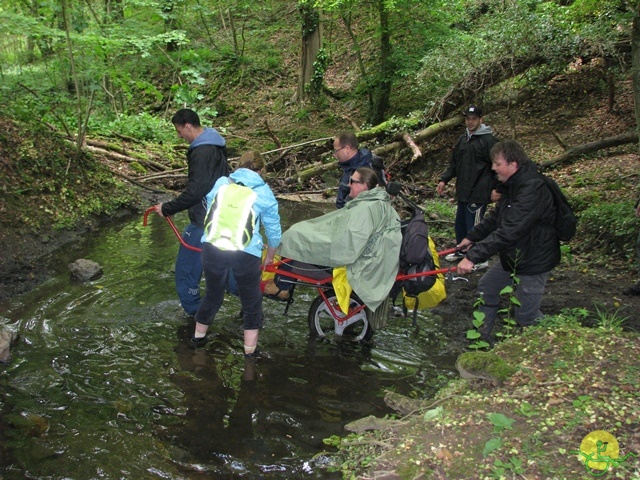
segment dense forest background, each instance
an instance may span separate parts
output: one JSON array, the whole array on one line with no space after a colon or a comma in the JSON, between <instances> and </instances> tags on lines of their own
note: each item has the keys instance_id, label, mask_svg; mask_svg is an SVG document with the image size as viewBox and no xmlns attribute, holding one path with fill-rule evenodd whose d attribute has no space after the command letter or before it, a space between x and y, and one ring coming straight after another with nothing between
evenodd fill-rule
<instances>
[{"instance_id":1,"label":"dense forest background","mask_svg":"<svg viewBox=\"0 0 640 480\"><path fill-rule=\"evenodd\" d=\"M284 144L309 139L311 119L318 115L326 127L348 121L358 126L375 125L391 118L417 118L425 124L442 119L465 102L516 101L508 95L540 88L572 62L604 61L608 76L629 74L633 18L637 15L638 4L622 0L491 1L469 0L400 0L232 1L131 1L77 2L68 0L53 2L5 2L1 10L3 39L0 50L2 60L3 102L15 119L36 119L69 136L77 134L80 146L85 134L124 134L140 140L164 141L173 137L165 119L173 110L185 106L197 109L206 120L233 129L242 121L269 122ZM302 128L278 130L280 119L296 120ZM247 139L236 139L234 145L243 149ZM265 136L263 150L275 146Z\"/></svg>"},{"instance_id":2,"label":"dense forest background","mask_svg":"<svg viewBox=\"0 0 640 480\"><path fill-rule=\"evenodd\" d=\"M0 6L1 152L0 165L3 175L0 223L35 233L44 227L68 228L93 215L110 214L139 195L131 186L156 184L177 191L184 180L184 148L168 119L182 106L197 110L204 124L217 127L227 139L231 157L249 148L266 153L272 185L281 191L330 190L336 173L329 138L344 129L355 130L368 147L383 153L394 178L412 184L423 199L432 193L433 177L448 158L453 138L460 134L461 110L471 102L482 105L502 137L522 138L531 128L523 119L537 123L537 139L524 141L537 160L562 162L585 154L575 148L594 141L598 145L585 153L626 144L626 153L637 152L637 134L633 103L638 87L638 2L619 0L300 0L230 1L207 0L1 1ZM622 202L616 211L591 215L594 239L602 228L619 234L617 252L630 252L633 218L610 225L632 202L633 193L614 197ZM568 139L553 122L563 117L586 115L584 98L606 98L606 111L617 118L604 124L582 124ZM562 83L572 83L571 94L557 93L552 107L539 98ZM595 200L584 193L574 201L578 210L586 210ZM576 70L584 74L572 79L568 75ZM450 130L454 136L438 136Z\"/></svg>"}]
</instances>

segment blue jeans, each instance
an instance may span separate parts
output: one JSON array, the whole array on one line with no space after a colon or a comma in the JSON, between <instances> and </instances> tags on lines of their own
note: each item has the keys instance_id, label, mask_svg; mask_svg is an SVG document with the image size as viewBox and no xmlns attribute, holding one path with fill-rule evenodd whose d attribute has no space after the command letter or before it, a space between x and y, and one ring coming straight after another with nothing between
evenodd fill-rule
<instances>
[{"instance_id":1,"label":"blue jeans","mask_svg":"<svg viewBox=\"0 0 640 480\"><path fill-rule=\"evenodd\" d=\"M511 272L505 271L498 260L482 277L478 284L478 293L484 300L484 304L479 307L479 311L485 314L484 322L480 330L483 336L488 336L493 328L500 305L500 291L505 287L512 284ZM519 275L515 272L520 282L515 289L515 296L520 303L520 307L515 307L515 321L522 327L534 325L543 315L539 308L549 272L533 275Z\"/></svg>"},{"instance_id":2,"label":"blue jeans","mask_svg":"<svg viewBox=\"0 0 640 480\"><path fill-rule=\"evenodd\" d=\"M185 312L189 315L195 315L200 305L201 298L200 293L200 282L202 275L202 266L201 253L185 248L181 243L177 256L175 266L175 282L176 288L180 302ZM182 234L182 238L185 243L193 247L202 248L201 240L203 233L203 229L192 223L185 228Z\"/></svg>"},{"instance_id":3,"label":"blue jeans","mask_svg":"<svg viewBox=\"0 0 640 480\"><path fill-rule=\"evenodd\" d=\"M456 214L455 225L456 243L459 244L466 236L469 231L481 220L485 213L487 205L486 204L476 203L458 202L458 205Z\"/></svg>"},{"instance_id":4,"label":"blue jeans","mask_svg":"<svg viewBox=\"0 0 640 480\"><path fill-rule=\"evenodd\" d=\"M243 327L246 331L262 328L262 293L260 289L261 271L261 259L242 251L223 251L208 243L203 243L202 259L206 283L205 296L195 317L196 322L206 325L211 325L224 300L230 273L234 276L243 311Z\"/></svg>"}]
</instances>

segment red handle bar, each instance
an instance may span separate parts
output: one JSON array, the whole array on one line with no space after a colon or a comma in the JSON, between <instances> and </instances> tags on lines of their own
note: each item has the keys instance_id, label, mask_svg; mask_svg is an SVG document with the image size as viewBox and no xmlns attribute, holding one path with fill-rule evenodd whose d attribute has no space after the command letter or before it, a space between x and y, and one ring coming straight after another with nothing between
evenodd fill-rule
<instances>
[{"instance_id":1,"label":"red handle bar","mask_svg":"<svg viewBox=\"0 0 640 480\"><path fill-rule=\"evenodd\" d=\"M201 253L202 249L197 247L192 246L185 243L181 236L180 232L178 230L170 217L164 217L170 226L176 236L182 245L184 247L190 250ZM145 212L143 220L143 226L147 226L147 219L150 212L155 211L155 207L149 207Z\"/></svg>"},{"instance_id":2,"label":"red handle bar","mask_svg":"<svg viewBox=\"0 0 640 480\"><path fill-rule=\"evenodd\" d=\"M202 251L202 249L186 244L182 238L180 233L170 217L164 217L170 226L176 236L182 245L186 248L193 251L200 252ZM143 221L143 226L147 227L148 220L148 216L151 212L155 211L155 207L150 207L145 211ZM447 255L455 252L459 250L456 247L437 252L439 256ZM428 273L433 274L444 273L450 271L455 271L456 267L451 267L451 268L434 271ZM420 274L416 274L403 276L402 280L403 279L413 278L419 276L424 275L425 271Z\"/></svg>"}]
</instances>

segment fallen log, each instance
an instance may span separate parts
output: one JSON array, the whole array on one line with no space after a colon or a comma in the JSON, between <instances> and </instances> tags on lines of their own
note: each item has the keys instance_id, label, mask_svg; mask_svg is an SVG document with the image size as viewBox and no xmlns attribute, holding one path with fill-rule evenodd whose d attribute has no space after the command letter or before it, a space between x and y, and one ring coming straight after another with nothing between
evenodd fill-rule
<instances>
[{"instance_id":1,"label":"fallen log","mask_svg":"<svg viewBox=\"0 0 640 480\"><path fill-rule=\"evenodd\" d=\"M391 131L401 131L406 132L415 129L423 120L421 112L414 112L404 119L392 118L382 123L365 130L359 131L356 132L356 136L359 141L364 141L372 139L384 134L386 134Z\"/></svg>"},{"instance_id":2,"label":"fallen log","mask_svg":"<svg viewBox=\"0 0 640 480\"><path fill-rule=\"evenodd\" d=\"M464 115L457 115L441 122L433 124L426 128L417 132L414 137L414 142L419 143L423 142L433 137L442 132L461 124L464 120ZM383 157L395 151L407 147L403 139L377 148L372 151L376 155Z\"/></svg>"},{"instance_id":3,"label":"fallen log","mask_svg":"<svg viewBox=\"0 0 640 480\"><path fill-rule=\"evenodd\" d=\"M307 169L296 172L296 174L288 177L284 180L287 185L305 181L315 176L320 175L334 169L338 168L337 162L332 161L327 163L315 164L308 168Z\"/></svg>"},{"instance_id":4,"label":"fallen log","mask_svg":"<svg viewBox=\"0 0 640 480\"><path fill-rule=\"evenodd\" d=\"M173 176L177 176L178 173L183 172L181 176L186 176L188 167L181 167L169 171L159 172L139 176L137 180L144 181L151 180L157 178L163 178L168 175Z\"/></svg>"},{"instance_id":5,"label":"fallen log","mask_svg":"<svg viewBox=\"0 0 640 480\"><path fill-rule=\"evenodd\" d=\"M156 193L168 193L164 190L162 190L147 186L125 175L111 169L111 173L118 177L122 178L135 185L139 187L150 191Z\"/></svg>"},{"instance_id":6,"label":"fallen log","mask_svg":"<svg viewBox=\"0 0 640 480\"><path fill-rule=\"evenodd\" d=\"M579 156L582 155L604 149L631 143L637 143L639 138L637 132L628 132L617 136L606 138L578 146L569 148L561 155L548 161L540 163L540 169L544 171L544 170L554 166L562 164Z\"/></svg>"},{"instance_id":7,"label":"fallen log","mask_svg":"<svg viewBox=\"0 0 640 480\"><path fill-rule=\"evenodd\" d=\"M435 136L441 132L448 130L462 123L464 119L464 115L458 115L441 122L437 123L417 132L413 139L409 137L409 143L404 138L372 150L372 153L382 157L388 156L390 153L407 147L411 148L414 156L413 160L422 154L416 144L423 142ZM295 175L290 176L284 179L286 184L291 184L304 181L315 176L323 174L333 169L337 169L337 163L333 161L326 163L317 163L303 170L297 171ZM317 140L304 143L316 143ZM274 152L278 150L263 153L265 154ZM408 145L413 142L412 146ZM293 146L284 148L292 148Z\"/></svg>"},{"instance_id":8,"label":"fallen log","mask_svg":"<svg viewBox=\"0 0 640 480\"><path fill-rule=\"evenodd\" d=\"M112 159L128 163L132 163L136 162L147 166L157 171L166 171L166 166L148 159L137 158L126 155L113 151L102 148L89 145L86 145L86 149L100 154L108 157Z\"/></svg>"}]
</instances>

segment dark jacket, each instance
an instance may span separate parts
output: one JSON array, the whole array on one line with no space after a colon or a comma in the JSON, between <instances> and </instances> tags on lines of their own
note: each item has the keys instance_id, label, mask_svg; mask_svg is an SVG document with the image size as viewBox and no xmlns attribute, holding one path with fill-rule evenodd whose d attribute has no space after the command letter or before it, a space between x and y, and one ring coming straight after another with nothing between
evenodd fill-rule
<instances>
[{"instance_id":1,"label":"dark jacket","mask_svg":"<svg viewBox=\"0 0 640 480\"><path fill-rule=\"evenodd\" d=\"M554 224L556 209L552 195L544 180L532 162L523 165L505 182L502 196L496 207L487 214L480 223L471 230L467 237L475 243L467 252L466 257L475 264L488 260L492 255L499 253L502 266L505 270L519 274L531 275L548 272L560 262L560 247Z\"/></svg>"},{"instance_id":2,"label":"dark jacket","mask_svg":"<svg viewBox=\"0 0 640 480\"><path fill-rule=\"evenodd\" d=\"M205 128L204 132L195 139L190 145L187 153L188 177L185 189L176 199L162 204L162 212L164 216L170 216L187 209L190 221L203 229L206 212L206 196L213 187L218 178L229 175L229 171L225 141L214 128Z\"/></svg>"},{"instance_id":3,"label":"dark jacket","mask_svg":"<svg viewBox=\"0 0 640 480\"><path fill-rule=\"evenodd\" d=\"M456 177L456 198L459 202L487 204L491 202L491 190L496 186L495 176L492 170L492 162L490 156L491 149L499 140L492 135L492 128L482 124L470 137L467 132L460 137L454 147L449 165L439 179L447 184L452 178Z\"/></svg>"},{"instance_id":4,"label":"dark jacket","mask_svg":"<svg viewBox=\"0 0 640 480\"><path fill-rule=\"evenodd\" d=\"M372 162L373 156L372 152L364 148L359 150L349 161L337 164L342 168L343 172L339 182L336 203L336 207L339 209L343 207L348 199L348 196L350 192L349 180L354 171L359 168L364 167L372 168Z\"/></svg>"}]
</instances>

